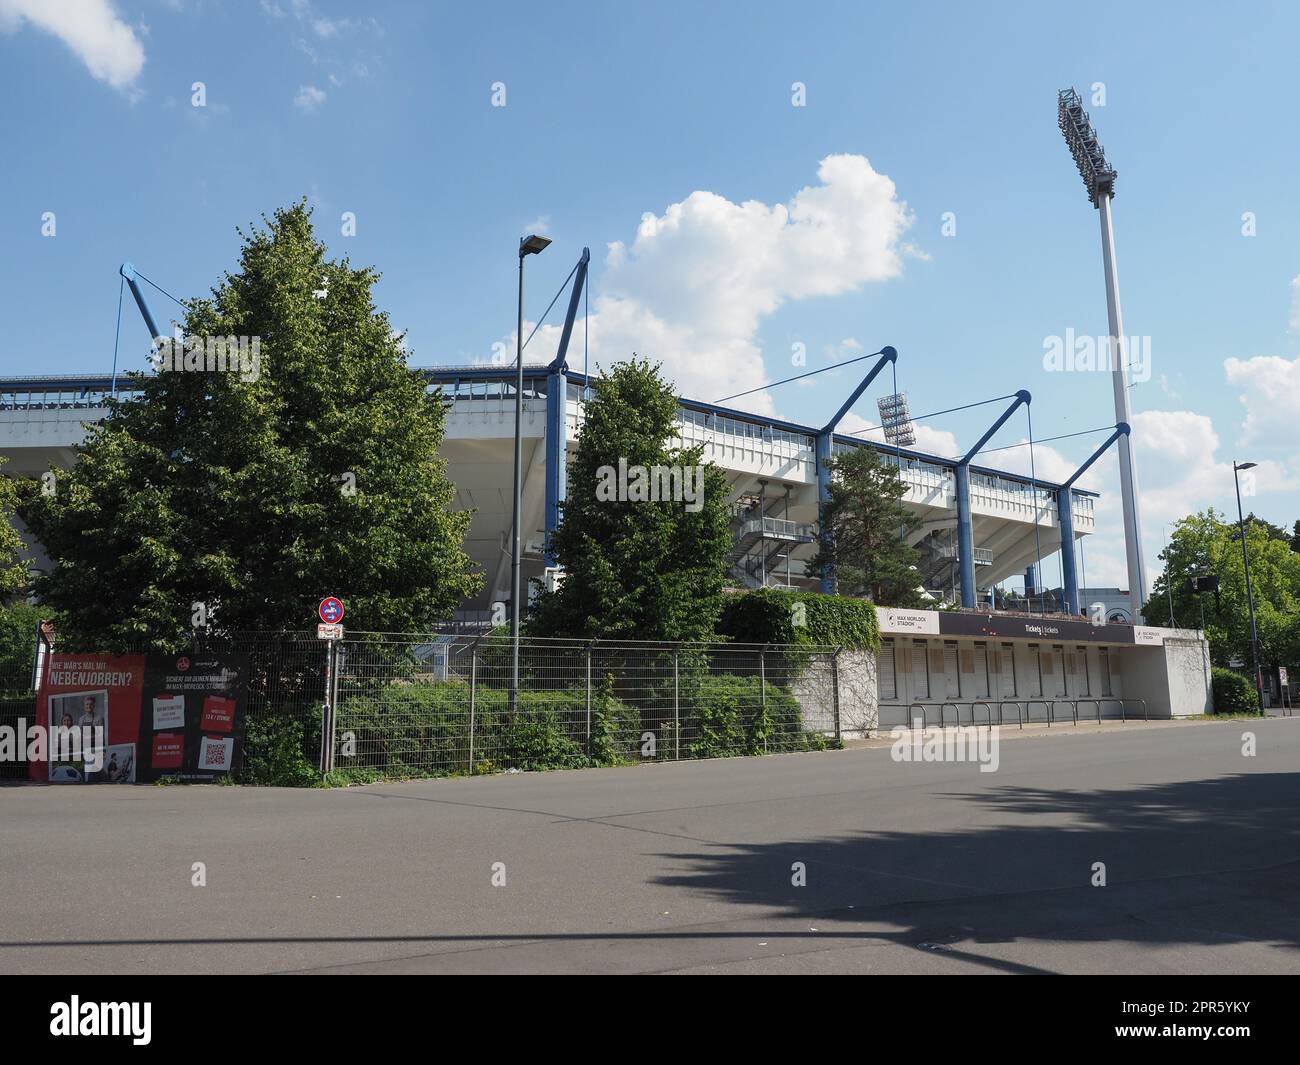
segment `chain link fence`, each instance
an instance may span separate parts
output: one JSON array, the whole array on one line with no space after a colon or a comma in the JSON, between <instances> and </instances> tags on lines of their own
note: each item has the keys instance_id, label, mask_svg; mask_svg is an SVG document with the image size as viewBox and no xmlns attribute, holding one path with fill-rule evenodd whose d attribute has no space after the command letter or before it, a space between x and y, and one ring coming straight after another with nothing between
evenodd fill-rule
<instances>
[{"instance_id":1,"label":"chain link fence","mask_svg":"<svg viewBox=\"0 0 1300 1065\"><path fill-rule=\"evenodd\" d=\"M335 645L324 770L390 776L562 768L821 749L839 742L838 663L834 648L595 641L521 638L516 668L511 638L499 635L419 637L355 634Z\"/></svg>"}]
</instances>

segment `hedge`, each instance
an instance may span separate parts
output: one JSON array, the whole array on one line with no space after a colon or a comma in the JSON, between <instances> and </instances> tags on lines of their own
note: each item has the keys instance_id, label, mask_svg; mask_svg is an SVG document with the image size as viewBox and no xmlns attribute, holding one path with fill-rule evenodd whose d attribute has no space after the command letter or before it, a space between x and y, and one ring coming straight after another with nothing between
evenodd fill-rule
<instances>
[{"instance_id":1,"label":"hedge","mask_svg":"<svg viewBox=\"0 0 1300 1065\"><path fill-rule=\"evenodd\" d=\"M1212 689L1214 710L1215 714L1248 713L1259 713L1258 697L1250 677L1231 669L1220 667L1212 667Z\"/></svg>"},{"instance_id":2,"label":"hedge","mask_svg":"<svg viewBox=\"0 0 1300 1065\"><path fill-rule=\"evenodd\" d=\"M766 588L727 596L718 627L720 635L734 642L762 644L815 644L876 651L880 645L880 633L874 605L867 600L815 593Z\"/></svg>"}]
</instances>

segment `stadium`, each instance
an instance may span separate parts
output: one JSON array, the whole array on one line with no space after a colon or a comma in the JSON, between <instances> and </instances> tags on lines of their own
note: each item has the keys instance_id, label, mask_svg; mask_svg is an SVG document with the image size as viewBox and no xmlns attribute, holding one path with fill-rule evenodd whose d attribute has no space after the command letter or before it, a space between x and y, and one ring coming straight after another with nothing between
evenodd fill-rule
<instances>
[{"instance_id":1,"label":"stadium","mask_svg":"<svg viewBox=\"0 0 1300 1065\"><path fill-rule=\"evenodd\" d=\"M677 420L683 447L702 446L704 457L728 475L734 537L731 572L735 586L819 589L821 577L806 565L815 552L818 508L827 486L817 479L819 447L832 454L859 447L875 448L900 470L917 523L907 538L922 553L918 582L937 603L960 601L962 557L958 523L958 462L900 445L869 441L835 430L853 403L847 403L822 426L801 425L682 396ZM456 508L475 512L466 548L485 575L485 591L454 620L468 624L488 618L493 602L508 602L510 590L509 548L515 377L513 367L469 366L420 369L430 388L442 394L447 409L443 454L458 492ZM978 599L987 602L989 589L1058 552L1062 544L1059 498L1067 497L1074 541L1094 532L1095 493L972 463L968 477L973 546L969 558ZM535 586L548 578L545 544L563 506L565 465L583 421L589 378L564 365L525 365L521 433L523 441L522 508L523 574ZM111 375L18 376L0 380L0 450L10 476L38 477L51 467L68 468L88 424L100 420L115 384ZM49 563L33 543L34 569L43 570ZM117 396L130 395L129 378L117 379Z\"/></svg>"}]
</instances>

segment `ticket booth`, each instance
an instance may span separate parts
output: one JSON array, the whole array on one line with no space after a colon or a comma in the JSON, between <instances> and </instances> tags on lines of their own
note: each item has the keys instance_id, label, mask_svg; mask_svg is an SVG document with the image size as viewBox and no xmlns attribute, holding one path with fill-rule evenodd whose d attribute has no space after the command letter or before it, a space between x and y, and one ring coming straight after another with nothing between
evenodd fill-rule
<instances>
[{"instance_id":1,"label":"ticket booth","mask_svg":"<svg viewBox=\"0 0 1300 1065\"><path fill-rule=\"evenodd\" d=\"M1208 647L1199 631L1143 628L1119 624L1093 625L1084 620L992 613L880 610L882 639L877 668L880 729L922 721L929 725L997 721L1004 723L1177 717L1207 712L1211 704Z\"/></svg>"}]
</instances>

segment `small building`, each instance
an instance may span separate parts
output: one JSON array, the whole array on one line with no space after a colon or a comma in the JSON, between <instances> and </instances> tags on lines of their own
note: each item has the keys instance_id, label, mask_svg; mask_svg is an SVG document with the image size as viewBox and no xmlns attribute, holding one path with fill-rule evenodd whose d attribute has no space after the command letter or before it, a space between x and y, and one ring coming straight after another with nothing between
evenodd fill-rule
<instances>
[{"instance_id":1,"label":"small building","mask_svg":"<svg viewBox=\"0 0 1300 1065\"><path fill-rule=\"evenodd\" d=\"M1024 720L1165 719L1200 715L1212 710L1208 643L1200 630L1156 628L1110 622L1099 625L1065 616L963 611L936 611L878 608L882 641L877 664L878 728L885 729L922 720L926 724L1014 723Z\"/></svg>"}]
</instances>

